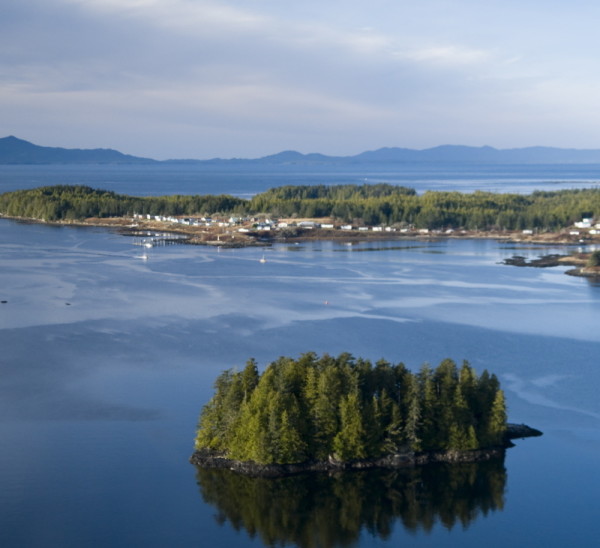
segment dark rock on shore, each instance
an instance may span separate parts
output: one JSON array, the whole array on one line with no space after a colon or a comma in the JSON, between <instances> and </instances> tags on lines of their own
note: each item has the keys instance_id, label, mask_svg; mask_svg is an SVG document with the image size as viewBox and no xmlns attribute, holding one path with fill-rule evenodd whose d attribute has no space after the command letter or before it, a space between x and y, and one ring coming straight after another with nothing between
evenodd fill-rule
<instances>
[{"instance_id":1,"label":"dark rock on shore","mask_svg":"<svg viewBox=\"0 0 600 548\"><path fill-rule=\"evenodd\" d=\"M464 451L412 452L390 455L375 459L366 459L351 461L338 461L331 458L327 461L311 462L288 464L261 464L252 462L229 459L220 454L207 451L196 451L190 459L191 463L199 467L212 468L226 468L252 477L283 477L308 472L332 472L354 470L363 470L377 468L404 468L438 462L454 463L459 462L480 462L504 455L505 447L498 447L482 450Z\"/></svg>"},{"instance_id":2,"label":"dark rock on shore","mask_svg":"<svg viewBox=\"0 0 600 548\"><path fill-rule=\"evenodd\" d=\"M505 435L507 440L518 439L522 439L528 437L538 437L544 434L540 431L524 424L518 424L508 423L506 433Z\"/></svg>"},{"instance_id":3,"label":"dark rock on shore","mask_svg":"<svg viewBox=\"0 0 600 548\"><path fill-rule=\"evenodd\" d=\"M561 262L560 259L567 256L556 254L549 254L535 259L527 260L525 257L516 255L503 261L503 264L507 265L523 267L534 267L541 268L558 266Z\"/></svg>"},{"instance_id":4,"label":"dark rock on shore","mask_svg":"<svg viewBox=\"0 0 600 548\"><path fill-rule=\"evenodd\" d=\"M539 436L543 433L526 425L508 424L505 439L505 444L501 446L475 450L463 451L435 451L421 452L407 451L378 458L347 461L338 461L330 457L328 461L311 462L288 464L261 464L253 462L235 460L227 458L224 454L209 450L199 450L194 452L190 459L191 463L202 468L222 468L229 469L242 474L255 477L283 477L308 472L332 472L354 470L363 470L377 468L403 468L435 463L481 462L504 456L506 448L513 446L512 439Z\"/></svg>"},{"instance_id":5,"label":"dark rock on shore","mask_svg":"<svg viewBox=\"0 0 600 548\"><path fill-rule=\"evenodd\" d=\"M586 267L582 268L577 268L566 271L566 274L573 276L588 278L595 280L600 280L600 268L596 267Z\"/></svg>"}]
</instances>

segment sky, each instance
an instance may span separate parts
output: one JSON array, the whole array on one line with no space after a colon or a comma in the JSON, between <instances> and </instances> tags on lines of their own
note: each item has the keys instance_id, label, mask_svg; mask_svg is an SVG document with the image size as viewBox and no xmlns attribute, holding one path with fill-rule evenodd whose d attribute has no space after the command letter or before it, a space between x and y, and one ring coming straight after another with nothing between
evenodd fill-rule
<instances>
[{"instance_id":1,"label":"sky","mask_svg":"<svg viewBox=\"0 0 600 548\"><path fill-rule=\"evenodd\" d=\"M447 144L509 148L543 145L570 148L600 148L600 3L592 0L330 0L287 2L283 0L1 0L0 5L0 137L11 135L45 146L73 148L113 148L128 154L154 158L255 158L287 150L347 156L384 147L426 148Z\"/></svg>"}]
</instances>

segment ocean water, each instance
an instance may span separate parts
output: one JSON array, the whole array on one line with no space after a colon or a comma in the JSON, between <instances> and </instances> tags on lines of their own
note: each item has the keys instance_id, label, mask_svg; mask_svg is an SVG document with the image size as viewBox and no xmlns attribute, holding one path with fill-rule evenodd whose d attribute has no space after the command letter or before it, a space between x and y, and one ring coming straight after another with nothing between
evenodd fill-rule
<instances>
[{"instance_id":1,"label":"ocean water","mask_svg":"<svg viewBox=\"0 0 600 548\"><path fill-rule=\"evenodd\" d=\"M0 362L0 546L217 546L499 546L596 546L600 531L597 510L600 482L597 466L600 455L600 334L600 285L565 275L565 267L539 269L504 266L502 260L515 254L531 257L573 250L562 246L524 247L488 241L340 243L318 242L262 248L222 249L181 245L153 248L145 262L131 239L105 229L42 226L0 219L0 302ZM199 472L189 462L198 413L212 395L214 378L225 368L242 367L250 356L262 366L282 355L296 356L307 351L336 354L344 351L373 360L383 358L414 368L449 357L498 374L506 394L510 421L527 423L545 432L542 437L518 441L503 460L486 465L384 474L355 474L267 483L224 473ZM188 193L189 183L173 181L178 193ZM138 181L148 195L163 188Z\"/></svg>"},{"instance_id":2,"label":"ocean water","mask_svg":"<svg viewBox=\"0 0 600 548\"><path fill-rule=\"evenodd\" d=\"M97 188L133 195L210 194L230 194L245 198L278 186L311 184L370 184L383 182L413 188L419 193L429 190L470 192L477 190L496 192L530 193L536 190L556 190L574 188L596 188L600 183L600 166L575 164L555 165L487 165L475 166L471 164L410 164L303 165L181 164L127 165L126 166L101 165L0 165L0 193L19 189L58 184L82 184Z\"/></svg>"}]
</instances>

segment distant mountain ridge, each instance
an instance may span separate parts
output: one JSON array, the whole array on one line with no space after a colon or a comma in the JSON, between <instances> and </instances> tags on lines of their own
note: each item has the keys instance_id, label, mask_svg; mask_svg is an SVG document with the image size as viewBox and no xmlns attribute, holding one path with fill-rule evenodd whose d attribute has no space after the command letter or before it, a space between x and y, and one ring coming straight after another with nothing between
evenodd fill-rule
<instances>
[{"instance_id":1,"label":"distant mountain ridge","mask_svg":"<svg viewBox=\"0 0 600 548\"><path fill-rule=\"evenodd\" d=\"M393 147L387 147L350 156L329 156L317 153L305 154L290 150L256 159L226 159L216 158L208 160L180 159L161 161L124 154L112 149L71 149L39 146L13 136L0 138L0 164L143 164L166 163L263 164L287 165L294 164L316 165L323 164L341 164L345 165L369 163L391 164L400 163L462 163L485 164L600 164L600 149L571 149L537 146L533 147L506 149L498 149L488 146L477 147L458 145L444 145L421 150Z\"/></svg>"},{"instance_id":2,"label":"distant mountain ridge","mask_svg":"<svg viewBox=\"0 0 600 548\"><path fill-rule=\"evenodd\" d=\"M13 136L0 138L0 164L129 164L154 163L154 160L127 155L112 149L71 149L39 146Z\"/></svg>"}]
</instances>

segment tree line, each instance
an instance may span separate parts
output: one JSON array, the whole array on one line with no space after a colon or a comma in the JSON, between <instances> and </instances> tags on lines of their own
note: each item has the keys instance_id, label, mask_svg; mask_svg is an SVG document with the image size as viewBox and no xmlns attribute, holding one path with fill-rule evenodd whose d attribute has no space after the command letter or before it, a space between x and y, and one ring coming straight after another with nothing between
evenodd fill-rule
<instances>
[{"instance_id":1,"label":"tree line","mask_svg":"<svg viewBox=\"0 0 600 548\"><path fill-rule=\"evenodd\" d=\"M332 457L340 461L378 457L405 451L470 450L503 444L506 427L506 413L504 397L497 378L485 371L479 377L466 361L459 368L453 360L445 359L434 369L424 364L418 373L412 373L401 363L394 365L382 359L373 365L370 361L343 353L336 357L308 352L297 359L282 357L271 363L260 375L255 360L249 360L242 371L225 370L216 380L214 395L201 412L195 444L197 450L213 450L233 459L268 464L280 464L327 460Z\"/></svg>"},{"instance_id":2,"label":"tree line","mask_svg":"<svg viewBox=\"0 0 600 548\"><path fill-rule=\"evenodd\" d=\"M430 229L459 228L474 230L518 230L527 229L556 230L569 226L585 217L600 217L600 189L576 189L551 192L537 191L527 195L476 191L472 193L429 191L419 195L412 189L385 184L375 185L348 185L311 187L303 186L275 188L253 197L250 203L255 211L269 211L276 215L306 217L331 217L347 222L356 222L371 225L386 225L401 224Z\"/></svg>"},{"instance_id":3,"label":"tree line","mask_svg":"<svg viewBox=\"0 0 600 548\"><path fill-rule=\"evenodd\" d=\"M271 189L248 200L228 195L177 195L153 197L134 197L82 186L59 185L0 194L0 214L53 221L140 214L184 216L264 214L268 216L310 218L331 217L341 222L371 225L403 225L429 229L510 230L534 229L545 230L556 230L567 227L585 217L600 218L600 188L573 189L550 192L538 191L528 195L476 191L471 193L430 191L418 196L414 189L382 183L371 185L314 185L284 186Z\"/></svg>"},{"instance_id":4,"label":"tree line","mask_svg":"<svg viewBox=\"0 0 600 548\"><path fill-rule=\"evenodd\" d=\"M138 197L119 194L112 191L99 190L82 185L55 185L11 192L0 195L0 213L13 217L21 217L51 221L76 220L93 217L101 218L131 216L135 213L144 215L191 216L200 214L231 213L238 211L245 211L247 201L242 199L227 195L177 195L153 197Z\"/></svg>"}]
</instances>

